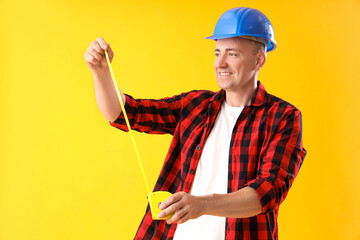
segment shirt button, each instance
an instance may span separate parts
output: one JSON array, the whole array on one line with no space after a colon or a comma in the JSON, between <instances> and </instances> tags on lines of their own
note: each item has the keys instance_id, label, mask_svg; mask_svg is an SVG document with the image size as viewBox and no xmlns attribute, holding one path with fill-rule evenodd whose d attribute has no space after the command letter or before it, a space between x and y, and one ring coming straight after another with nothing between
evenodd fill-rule
<instances>
[{"instance_id":1,"label":"shirt button","mask_svg":"<svg viewBox=\"0 0 360 240\"><path fill-rule=\"evenodd\" d=\"M190 174L194 174L194 170L191 169L189 172Z\"/></svg>"},{"instance_id":2,"label":"shirt button","mask_svg":"<svg viewBox=\"0 0 360 240\"><path fill-rule=\"evenodd\" d=\"M196 149L197 150L201 150L201 146L197 146Z\"/></svg>"},{"instance_id":3,"label":"shirt button","mask_svg":"<svg viewBox=\"0 0 360 240\"><path fill-rule=\"evenodd\" d=\"M206 124L205 122L205 129L208 125L207 122Z\"/></svg>"}]
</instances>

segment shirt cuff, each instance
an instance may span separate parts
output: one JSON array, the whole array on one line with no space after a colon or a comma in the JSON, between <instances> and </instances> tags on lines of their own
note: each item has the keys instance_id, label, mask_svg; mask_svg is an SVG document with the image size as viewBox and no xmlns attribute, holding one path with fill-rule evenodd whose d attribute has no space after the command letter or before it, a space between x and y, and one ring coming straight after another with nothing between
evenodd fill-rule
<instances>
[{"instance_id":1,"label":"shirt cuff","mask_svg":"<svg viewBox=\"0 0 360 240\"><path fill-rule=\"evenodd\" d=\"M247 186L253 188L256 192L261 203L262 207L262 213L265 213L273 210L278 207L275 202L276 196L274 189L274 184L268 180L262 178L258 178L251 181L244 186L245 187Z\"/></svg>"},{"instance_id":2,"label":"shirt cuff","mask_svg":"<svg viewBox=\"0 0 360 240\"><path fill-rule=\"evenodd\" d=\"M131 96L126 94L124 94L126 99L125 105L124 105L129 121L130 125L130 127L133 121L133 117L135 113L134 114L134 109L136 109L136 103L135 99ZM117 119L114 121L113 122L109 121L109 123L110 125L126 132L130 131L129 130L126 124L125 118L122 110L121 112Z\"/></svg>"}]
</instances>

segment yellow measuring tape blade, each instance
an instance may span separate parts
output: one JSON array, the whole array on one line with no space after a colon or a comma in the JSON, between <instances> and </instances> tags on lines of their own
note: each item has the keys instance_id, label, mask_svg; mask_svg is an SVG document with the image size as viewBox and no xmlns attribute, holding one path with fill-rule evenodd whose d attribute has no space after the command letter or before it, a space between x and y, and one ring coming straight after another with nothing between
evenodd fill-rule
<instances>
[{"instance_id":1,"label":"yellow measuring tape blade","mask_svg":"<svg viewBox=\"0 0 360 240\"><path fill-rule=\"evenodd\" d=\"M132 130L130 126L129 122L125 109L120 93L120 92L117 85L110 62L107 51L105 49L105 54L110 71L114 85L119 101L125 120L129 131L130 135L135 151L141 170L146 186L149 195L150 191L149 187L145 173L140 156L135 140L133 134Z\"/></svg>"}]
</instances>

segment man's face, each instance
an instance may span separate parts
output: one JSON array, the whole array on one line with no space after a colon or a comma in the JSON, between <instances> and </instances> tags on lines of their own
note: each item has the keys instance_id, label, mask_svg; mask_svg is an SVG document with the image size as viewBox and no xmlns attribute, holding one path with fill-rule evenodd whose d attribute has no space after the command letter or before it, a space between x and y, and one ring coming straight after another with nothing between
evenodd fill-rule
<instances>
[{"instance_id":1,"label":"man's face","mask_svg":"<svg viewBox=\"0 0 360 240\"><path fill-rule=\"evenodd\" d=\"M256 64L258 55L254 53L254 49L253 44L250 40L237 37L232 38L220 39L216 41L214 69L216 77L219 87L227 91L236 91L247 86L247 85L252 83L255 77L258 70L260 70Z\"/></svg>"}]
</instances>

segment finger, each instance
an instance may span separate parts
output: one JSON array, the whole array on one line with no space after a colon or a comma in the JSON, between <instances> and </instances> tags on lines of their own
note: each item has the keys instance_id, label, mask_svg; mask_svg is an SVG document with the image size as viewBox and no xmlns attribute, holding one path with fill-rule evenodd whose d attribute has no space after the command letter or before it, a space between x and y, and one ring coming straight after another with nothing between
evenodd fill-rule
<instances>
[{"instance_id":1,"label":"finger","mask_svg":"<svg viewBox=\"0 0 360 240\"><path fill-rule=\"evenodd\" d=\"M90 47L100 54L104 54L104 51L100 46L99 42L95 41L92 41L90 45Z\"/></svg>"},{"instance_id":2,"label":"finger","mask_svg":"<svg viewBox=\"0 0 360 240\"><path fill-rule=\"evenodd\" d=\"M92 54L88 53L85 55L85 61L94 65L98 65L99 62Z\"/></svg>"},{"instance_id":3,"label":"finger","mask_svg":"<svg viewBox=\"0 0 360 240\"><path fill-rule=\"evenodd\" d=\"M168 219L167 219L166 223L169 224L171 224L178 221L180 219L185 215L187 214L187 211L184 209L180 209L180 210L176 212L173 216Z\"/></svg>"},{"instance_id":4,"label":"finger","mask_svg":"<svg viewBox=\"0 0 360 240\"><path fill-rule=\"evenodd\" d=\"M183 195L183 193L181 192L177 192L179 193L176 193L172 195L165 200L161 203L159 209L162 210L166 209L167 207L176 202L181 200L181 199Z\"/></svg>"},{"instance_id":5,"label":"finger","mask_svg":"<svg viewBox=\"0 0 360 240\"><path fill-rule=\"evenodd\" d=\"M113 51L108 43L106 43L104 39L100 37L98 37L95 42L96 42L96 44L97 48L96 48L99 53L104 54L104 50L106 50L108 53L109 59L111 63L114 56L114 55ZM102 62L102 65L106 65L106 62Z\"/></svg>"},{"instance_id":6,"label":"finger","mask_svg":"<svg viewBox=\"0 0 360 240\"><path fill-rule=\"evenodd\" d=\"M102 37L97 37L96 40L99 44L100 46L103 50L107 50L108 45Z\"/></svg>"},{"instance_id":7,"label":"finger","mask_svg":"<svg viewBox=\"0 0 360 240\"><path fill-rule=\"evenodd\" d=\"M100 54L96 51L94 50L90 50L89 54L93 56L96 60L100 62L101 61L103 60L104 56Z\"/></svg>"},{"instance_id":8,"label":"finger","mask_svg":"<svg viewBox=\"0 0 360 240\"><path fill-rule=\"evenodd\" d=\"M175 212L183 207L181 202L176 202L160 212L158 215L159 218L163 218Z\"/></svg>"},{"instance_id":9,"label":"finger","mask_svg":"<svg viewBox=\"0 0 360 240\"><path fill-rule=\"evenodd\" d=\"M188 221L189 219L190 221L190 215L187 211L185 214L176 221L176 223L181 224L182 224Z\"/></svg>"},{"instance_id":10,"label":"finger","mask_svg":"<svg viewBox=\"0 0 360 240\"><path fill-rule=\"evenodd\" d=\"M106 48L106 50L108 54L110 62L111 62L114 56L114 53L109 44Z\"/></svg>"}]
</instances>

